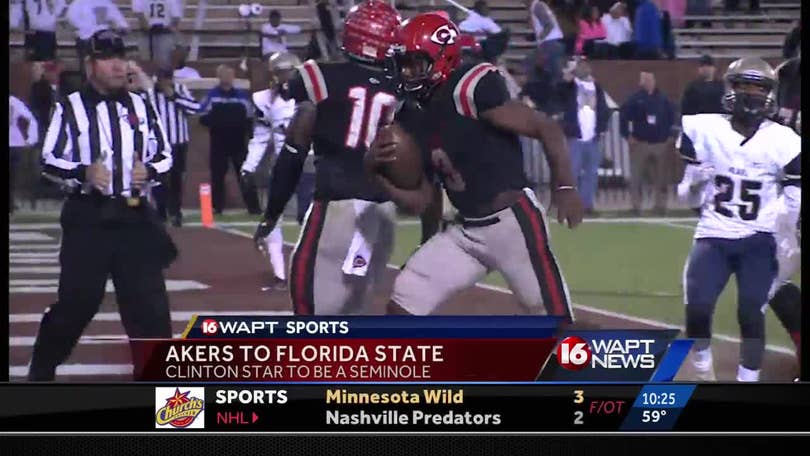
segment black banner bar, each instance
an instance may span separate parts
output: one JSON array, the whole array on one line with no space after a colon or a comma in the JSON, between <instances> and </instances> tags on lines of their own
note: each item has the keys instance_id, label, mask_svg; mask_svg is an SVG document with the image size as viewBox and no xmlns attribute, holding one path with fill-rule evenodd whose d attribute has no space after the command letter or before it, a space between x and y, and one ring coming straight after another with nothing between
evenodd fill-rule
<instances>
[{"instance_id":1,"label":"black banner bar","mask_svg":"<svg viewBox=\"0 0 810 456\"><path fill-rule=\"evenodd\" d=\"M690 395L677 398L661 391L675 391L672 384L646 385L570 384L490 384L407 385L375 384L313 385L291 384L192 386L130 384L78 385L5 384L0 387L0 432L158 432L184 430L190 432L299 432L338 433L357 432L450 433L461 432L504 433L526 432L665 431L704 432L810 432L810 420L806 415L810 401L810 384L698 384ZM690 391L692 386L680 385Z\"/></svg>"}]
</instances>

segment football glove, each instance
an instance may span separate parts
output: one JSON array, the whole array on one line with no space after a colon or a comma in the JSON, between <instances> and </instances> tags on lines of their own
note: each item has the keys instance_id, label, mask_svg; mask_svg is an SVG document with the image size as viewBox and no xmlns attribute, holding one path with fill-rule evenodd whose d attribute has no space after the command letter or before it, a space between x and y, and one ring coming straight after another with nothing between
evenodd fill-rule
<instances>
[{"instance_id":1,"label":"football glove","mask_svg":"<svg viewBox=\"0 0 810 456\"><path fill-rule=\"evenodd\" d=\"M253 236L254 247L261 252L266 254L267 245L266 243L266 239L274 229L276 224L276 220L269 220L265 219L260 222L257 226Z\"/></svg>"}]
</instances>

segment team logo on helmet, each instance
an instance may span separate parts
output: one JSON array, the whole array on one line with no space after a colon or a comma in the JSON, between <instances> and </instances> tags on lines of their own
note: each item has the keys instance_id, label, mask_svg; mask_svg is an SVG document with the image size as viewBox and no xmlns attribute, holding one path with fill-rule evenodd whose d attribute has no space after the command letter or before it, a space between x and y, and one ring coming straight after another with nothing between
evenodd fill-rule
<instances>
[{"instance_id":1,"label":"team logo on helmet","mask_svg":"<svg viewBox=\"0 0 810 456\"><path fill-rule=\"evenodd\" d=\"M433 42L440 45L451 45L455 43L458 36L458 32L446 24L445 24L435 30L429 39Z\"/></svg>"}]
</instances>

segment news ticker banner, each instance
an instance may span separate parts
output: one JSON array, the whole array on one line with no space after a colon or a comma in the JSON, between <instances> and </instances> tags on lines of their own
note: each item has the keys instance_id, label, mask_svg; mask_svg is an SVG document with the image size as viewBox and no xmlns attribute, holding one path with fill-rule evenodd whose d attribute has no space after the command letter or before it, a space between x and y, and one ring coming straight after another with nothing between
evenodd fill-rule
<instances>
[{"instance_id":1,"label":"news ticker banner","mask_svg":"<svg viewBox=\"0 0 810 456\"><path fill-rule=\"evenodd\" d=\"M339 384L330 385L296 384L232 385L195 384L152 385L131 383L86 385L0 384L0 432L198 432L345 433L360 432L437 433L476 432L487 433L628 432L810 432L810 422L806 415L810 405L810 384L586 384Z\"/></svg>"},{"instance_id":2,"label":"news ticker banner","mask_svg":"<svg viewBox=\"0 0 810 456\"><path fill-rule=\"evenodd\" d=\"M133 347L145 366L137 375L137 380L157 382L442 382L610 381L625 382L672 381L692 345L692 340L676 339L678 330L599 330L583 331L559 330L560 318L542 316L314 317L199 316L192 319L180 339L136 341Z\"/></svg>"}]
</instances>

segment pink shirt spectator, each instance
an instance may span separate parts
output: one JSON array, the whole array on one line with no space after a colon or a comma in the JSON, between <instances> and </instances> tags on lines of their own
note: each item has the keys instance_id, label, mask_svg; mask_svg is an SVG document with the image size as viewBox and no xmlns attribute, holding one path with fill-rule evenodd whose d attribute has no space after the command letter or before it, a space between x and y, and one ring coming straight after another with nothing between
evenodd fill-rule
<instances>
[{"instance_id":1,"label":"pink shirt spectator","mask_svg":"<svg viewBox=\"0 0 810 456\"><path fill-rule=\"evenodd\" d=\"M579 20L579 30L575 44L575 53L581 55L583 52L583 47L586 40L606 39L606 32L604 26L601 21L598 20L592 23L584 20Z\"/></svg>"}]
</instances>

